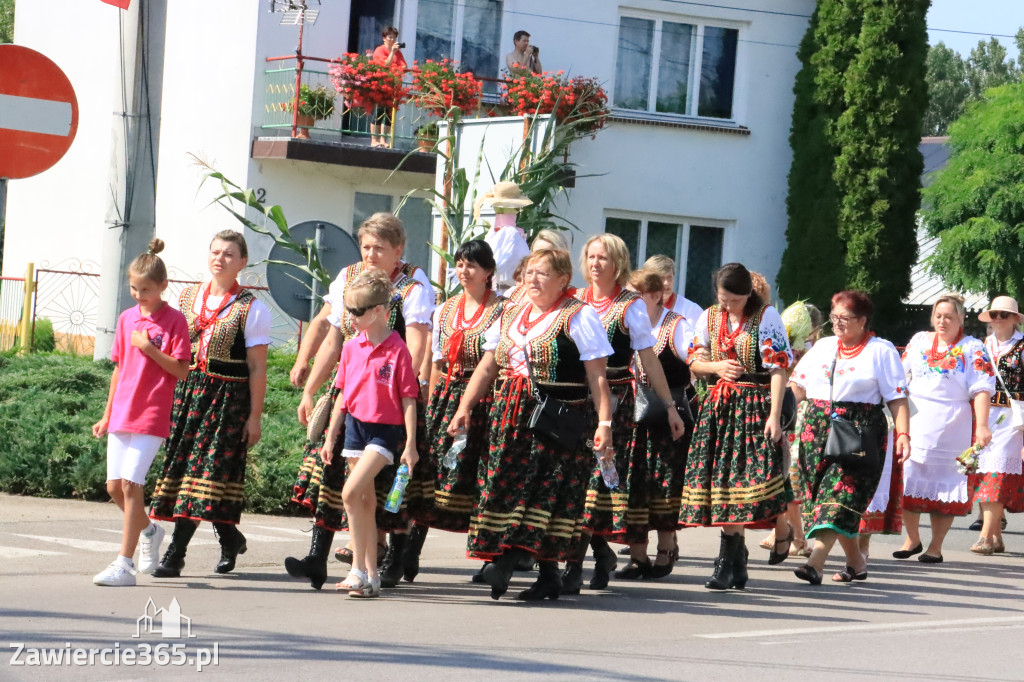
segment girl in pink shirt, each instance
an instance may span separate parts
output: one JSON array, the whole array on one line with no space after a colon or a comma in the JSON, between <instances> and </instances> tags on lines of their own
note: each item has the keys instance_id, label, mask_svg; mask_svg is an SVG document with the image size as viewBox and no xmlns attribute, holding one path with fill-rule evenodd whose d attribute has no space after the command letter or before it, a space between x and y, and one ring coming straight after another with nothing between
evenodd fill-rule
<instances>
[{"instance_id":1,"label":"girl in pink shirt","mask_svg":"<svg viewBox=\"0 0 1024 682\"><path fill-rule=\"evenodd\" d=\"M107 435L107 491L123 513L123 531L120 556L94 579L94 584L108 586L134 586L136 570L132 558L141 535L142 545L139 570L149 574L155 569L164 531L158 524L150 522L145 508L143 488L148 470L170 429L170 414L176 381L187 377L190 357L190 342L187 323L183 315L163 301L161 295L168 285L166 266L157 255L165 246L161 239L153 239L147 252L137 257L128 268L131 295L138 305L123 312L119 317L111 357L117 365L112 375L104 416L91 429L96 438Z\"/></svg>"},{"instance_id":2,"label":"girl in pink shirt","mask_svg":"<svg viewBox=\"0 0 1024 682\"><path fill-rule=\"evenodd\" d=\"M338 584L338 589L348 589L350 597L379 597L380 579L376 561L377 545L375 477L384 467L394 462L394 453L404 437L406 445L400 459L411 471L418 460L416 445L416 402L419 386L409 350L398 334L389 328L387 306L391 298L391 282L386 274L378 270L367 270L358 275L346 291L344 303L358 335L343 345L335 387L341 390L335 405L321 455L325 466L330 465L343 420L345 424L345 439L342 453L349 461L349 471L342 495L349 522L353 553L352 569L346 580Z\"/></svg>"}]
</instances>

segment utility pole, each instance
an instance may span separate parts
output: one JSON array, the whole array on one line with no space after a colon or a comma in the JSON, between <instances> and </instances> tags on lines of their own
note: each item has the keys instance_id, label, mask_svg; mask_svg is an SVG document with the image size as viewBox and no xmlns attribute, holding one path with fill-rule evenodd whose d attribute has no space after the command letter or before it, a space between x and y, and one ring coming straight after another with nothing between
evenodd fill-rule
<instances>
[{"instance_id":1,"label":"utility pole","mask_svg":"<svg viewBox=\"0 0 1024 682\"><path fill-rule=\"evenodd\" d=\"M121 62L117 75L118 83L112 131L108 215L102 242L101 269L94 358L100 359L109 357L119 314L132 304L127 282L127 267L135 256L145 251L155 232L156 173L158 153L167 7L167 0L137 0L120 13Z\"/></svg>"}]
</instances>

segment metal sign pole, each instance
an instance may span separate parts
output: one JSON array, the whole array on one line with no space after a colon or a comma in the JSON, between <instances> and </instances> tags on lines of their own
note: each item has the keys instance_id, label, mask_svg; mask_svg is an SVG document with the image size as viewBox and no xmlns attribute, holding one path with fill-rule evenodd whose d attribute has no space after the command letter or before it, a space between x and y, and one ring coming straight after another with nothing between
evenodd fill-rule
<instances>
[{"instance_id":1,"label":"metal sign pole","mask_svg":"<svg viewBox=\"0 0 1024 682\"><path fill-rule=\"evenodd\" d=\"M318 312L319 284L317 277L313 275L311 283L310 315L309 320L312 321ZM315 235L314 242L318 254L321 254L321 260L322 262L323 238L325 227L322 223L317 223L315 230Z\"/></svg>"}]
</instances>

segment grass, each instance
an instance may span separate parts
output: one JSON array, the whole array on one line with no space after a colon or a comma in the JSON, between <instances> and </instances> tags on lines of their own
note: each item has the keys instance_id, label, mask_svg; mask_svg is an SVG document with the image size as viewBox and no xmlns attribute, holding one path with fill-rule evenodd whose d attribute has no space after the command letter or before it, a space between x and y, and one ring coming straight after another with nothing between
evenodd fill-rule
<instances>
[{"instance_id":1,"label":"grass","mask_svg":"<svg viewBox=\"0 0 1024 682\"><path fill-rule=\"evenodd\" d=\"M24 356L0 353L0 492L44 497L107 500L105 440L91 436L91 426L102 416L113 363L58 353L37 353ZM288 373L295 359L291 354L272 350L268 359L268 390L265 404L262 440L249 452L249 470L246 482L246 510L261 513L283 513L295 511L289 502L292 486L301 460L305 434L295 415L301 392L288 384ZM147 478L147 493L151 493L164 455L159 454Z\"/></svg>"}]
</instances>

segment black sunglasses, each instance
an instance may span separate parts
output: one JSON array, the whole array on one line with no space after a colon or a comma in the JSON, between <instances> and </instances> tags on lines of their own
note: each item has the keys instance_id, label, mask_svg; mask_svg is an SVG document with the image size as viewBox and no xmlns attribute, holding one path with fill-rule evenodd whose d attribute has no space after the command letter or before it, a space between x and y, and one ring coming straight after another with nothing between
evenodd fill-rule
<instances>
[{"instance_id":1,"label":"black sunglasses","mask_svg":"<svg viewBox=\"0 0 1024 682\"><path fill-rule=\"evenodd\" d=\"M1014 318L1018 316L1010 312L998 311L990 311L989 314L991 319L1005 319Z\"/></svg>"},{"instance_id":2,"label":"black sunglasses","mask_svg":"<svg viewBox=\"0 0 1024 682\"><path fill-rule=\"evenodd\" d=\"M360 317L364 315L369 309L379 306L384 305L386 301L382 302L376 303L365 305L367 306L352 308L354 307L345 306L345 310L351 315L355 317Z\"/></svg>"}]
</instances>

